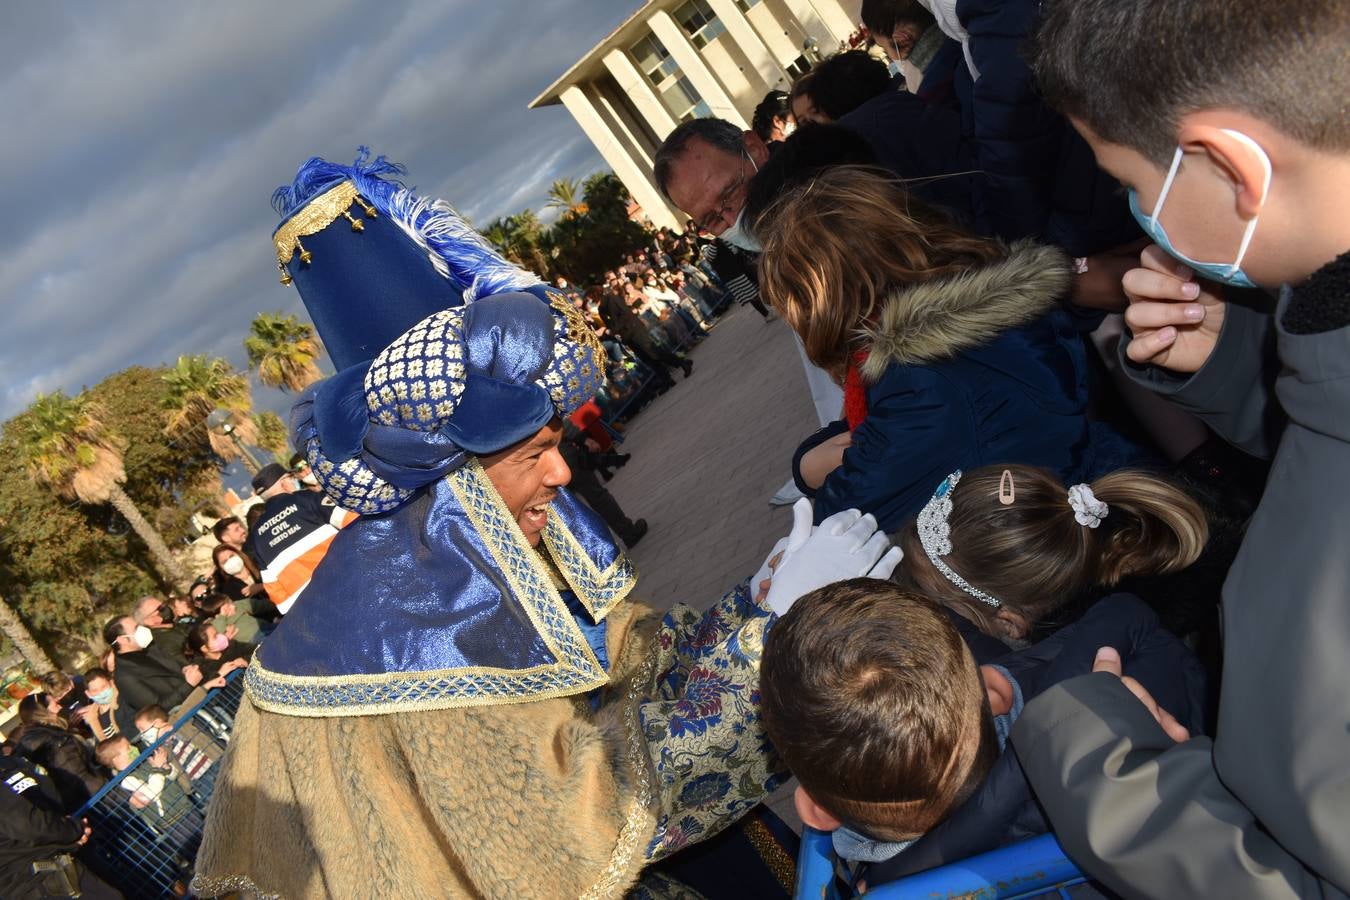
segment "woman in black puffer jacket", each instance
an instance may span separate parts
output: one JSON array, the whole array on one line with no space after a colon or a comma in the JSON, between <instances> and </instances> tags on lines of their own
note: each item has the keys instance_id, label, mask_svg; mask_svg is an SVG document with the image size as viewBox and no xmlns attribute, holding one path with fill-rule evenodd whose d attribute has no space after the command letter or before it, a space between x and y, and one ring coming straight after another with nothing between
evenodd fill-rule
<instances>
[{"instance_id":1,"label":"woman in black puffer jacket","mask_svg":"<svg viewBox=\"0 0 1350 900\"><path fill-rule=\"evenodd\" d=\"M68 723L50 708L54 705L45 693L40 692L23 698L18 706L22 726L14 738L16 752L47 770L60 795L63 812L71 814L103 787L107 779L99 773L88 748L80 738L70 731Z\"/></svg>"}]
</instances>

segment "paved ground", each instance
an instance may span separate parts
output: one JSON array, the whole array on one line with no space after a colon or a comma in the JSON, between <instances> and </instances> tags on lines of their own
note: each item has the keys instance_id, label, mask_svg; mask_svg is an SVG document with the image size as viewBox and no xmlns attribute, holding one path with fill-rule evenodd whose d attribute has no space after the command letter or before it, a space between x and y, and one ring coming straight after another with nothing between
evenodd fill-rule
<instances>
[{"instance_id":1,"label":"paved ground","mask_svg":"<svg viewBox=\"0 0 1350 900\"><path fill-rule=\"evenodd\" d=\"M631 422L621 449L634 455L607 485L630 518L646 517L652 530L629 554L640 574L634 597L662 609L680 601L703 610L716 601L727 589L756 570L773 545L791 526L790 507L770 507L767 501L790 476L791 455L802 438L818 426L799 356L789 330L778 318L768 324L751 308L736 306L719 320L710 336L690 354L696 365L692 376L655 400ZM792 803L793 778L768 799L769 806L796 831L802 828Z\"/></svg>"},{"instance_id":2,"label":"paved ground","mask_svg":"<svg viewBox=\"0 0 1350 900\"><path fill-rule=\"evenodd\" d=\"M777 319L767 324L752 308L736 306L718 322L711 335L690 354L696 366L688 381L676 374L678 385L644 409L630 424L622 449L634 457L607 485L630 518L646 517L651 531L630 554L640 574L634 597L663 609L679 600L702 609L710 605L735 583L755 571L775 541L791 528L790 509L769 507L767 500L790 475L790 457L801 439L817 427L801 363L788 327Z\"/></svg>"}]
</instances>

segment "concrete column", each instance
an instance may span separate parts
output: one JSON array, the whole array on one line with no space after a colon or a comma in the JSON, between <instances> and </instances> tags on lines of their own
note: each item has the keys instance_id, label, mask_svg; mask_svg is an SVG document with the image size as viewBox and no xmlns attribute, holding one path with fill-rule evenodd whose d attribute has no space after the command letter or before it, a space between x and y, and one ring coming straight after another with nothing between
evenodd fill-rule
<instances>
[{"instance_id":1,"label":"concrete column","mask_svg":"<svg viewBox=\"0 0 1350 900\"><path fill-rule=\"evenodd\" d=\"M677 123L649 81L637 68L623 50L615 49L605 55L604 62L621 91L627 95L635 107L657 135L658 140L662 140L676 127Z\"/></svg>"},{"instance_id":2,"label":"concrete column","mask_svg":"<svg viewBox=\"0 0 1350 900\"><path fill-rule=\"evenodd\" d=\"M586 135L623 183L654 225L668 227L677 230L681 228L680 221L668 206L656 186L648 167L640 163L621 139L614 134L604 117L580 87L571 84L561 93L560 99Z\"/></svg>"},{"instance_id":3,"label":"concrete column","mask_svg":"<svg viewBox=\"0 0 1350 900\"><path fill-rule=\"evenodd\" d=\"M820 14L810 0L782 0L784 5L803 31L815 38L820 43L819 52L822 57L835 51L838 42L846 38L851 29L841 34L837 32L837 23L830 21ZM825 4L831 0L823 0Z\"/></svg>"},{"instance_id":4,"label":"concrete column","mask_svg":"<svg viewBox=\"0 0 1350 900\"><path fill-rule=\"evenodd\" d=\"M688 78L694 88L711 109L714 116L725 119L743 129L748 129L748 124L682 29L667 12L658 9L648 21L652 30L678 64L683 75Z\"/></svg>"},{"instance_id":5,"label":"concrete column","mask_svg":"<svg viewBox=\"0 0 1350 900\"><path fill-rule=\"evenodd\" d=\"M812 4L826 25L834 35L838 41L844 41L857 27L857 0L850 2L841 2L841 0L810 0Z\"/></svg>"},{"instance_id":6,"label":"concrete column","mask_svg":"<svg viewBox=\"0 0 1350 900\"><path fill-rule=\"evenodd\" d=\"M733 0L708 0L709 4L726 29L726 33L746 57L768 88L781 87L788 80L785 72L779 65L768 48Z\"/></svg>"}]
</instances>

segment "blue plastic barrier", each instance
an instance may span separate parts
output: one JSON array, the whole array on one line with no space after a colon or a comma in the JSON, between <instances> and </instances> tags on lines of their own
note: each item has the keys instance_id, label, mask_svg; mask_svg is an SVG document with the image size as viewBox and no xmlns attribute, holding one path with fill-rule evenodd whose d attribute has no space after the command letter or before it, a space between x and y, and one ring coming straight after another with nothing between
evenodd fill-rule
<instances>
[{"instance_id":1,"label":"blue plastic barrier","mask_svg":"<svg viewBox=\"0 0 1350 900\"><path fill-rule=\"evenodd\" d=\"M931 900L935 898L978 898L982 900L1019 900L1032 897L1067 896L1064 889L1086 882L1086 878L1068 858L1052 835L1043 835L958 862L916 874L887 884L869 888L864 896L869 900ZM854 896L838 873L829 833L807 828L803 832L798 864L795 900L842 900Z\"/></svg>"},{"instance_id":2,"label":"blue plastic barrier","mask_svg":"<svg viewBox=\"0 0 1350 900\"><path fill-rule=\"evenodd\" d=\"M98 874L131 898L169 898L186 896L204 825L206 808L243 692L243 669L231 673L224 687L210 691L202 701L178 716L172 731L141 751L130 767L117 775L74 815L87 818L92 829L88 861ZM133 784L148 781L147 762L163 746L183 774L167 780L151 803L140 810L132 806Z\"/></svg>"}]
</instances>

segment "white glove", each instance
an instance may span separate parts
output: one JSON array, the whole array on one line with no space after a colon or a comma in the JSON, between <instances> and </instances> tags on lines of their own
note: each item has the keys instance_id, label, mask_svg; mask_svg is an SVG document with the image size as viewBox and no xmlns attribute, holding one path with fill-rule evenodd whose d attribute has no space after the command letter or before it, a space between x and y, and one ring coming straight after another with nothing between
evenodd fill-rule
<instances>
[{"instance_id":1,"label":"white glove","mask_svg":"<svg viewBox=\"0 0 1350 900\"><path fill-rule=\"evenodd\" d=\"M885 533L877 531L876 519L853 508L830 516L793 550L791 538L798 533L797 524L798 507L794 507L794 529L782 558L774 568L767 600L771 609L779 615L784 615L796 600L816 589L835 582L860 577L888 579L902 558L901 548L891 546Z\"/></svg>"},{"instance_id":2,"label":"white glove","mask_svg":"<svg viewBox=\"0 0 1350 900\"><path fill-rule=\"evenodd\" d=\"M790 553L795 553L808 539L812 532L813 507L811 501L804 497L797 500L793 506L793 525L790 534L778 540L757 572L752 577L749 587L752 598L757 598L761 591L762 583L773 578L775 568L782 564Z\"/></svg>"}]
</instances>

